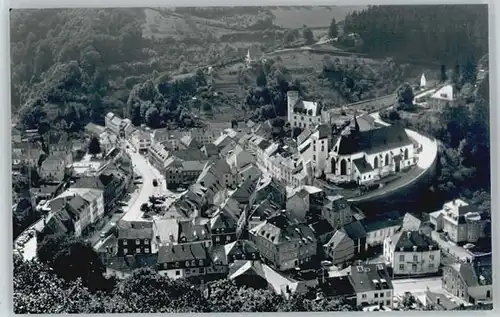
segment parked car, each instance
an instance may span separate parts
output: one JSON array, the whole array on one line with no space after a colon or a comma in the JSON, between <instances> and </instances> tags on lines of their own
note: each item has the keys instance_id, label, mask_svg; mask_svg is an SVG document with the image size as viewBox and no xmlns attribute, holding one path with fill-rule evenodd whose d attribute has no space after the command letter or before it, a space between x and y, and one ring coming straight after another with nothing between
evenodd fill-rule
<instances>
[{"instance_id":1,"label":"parked car","mask_svg":"<svg viewBox=\"0 0 500 317\"><path fill-rule=\"evenodd\" d=\"M158 186L158 182L157 179L153 179L152 183L154 187L157 187Z\"/></svg>"}]
</instances>

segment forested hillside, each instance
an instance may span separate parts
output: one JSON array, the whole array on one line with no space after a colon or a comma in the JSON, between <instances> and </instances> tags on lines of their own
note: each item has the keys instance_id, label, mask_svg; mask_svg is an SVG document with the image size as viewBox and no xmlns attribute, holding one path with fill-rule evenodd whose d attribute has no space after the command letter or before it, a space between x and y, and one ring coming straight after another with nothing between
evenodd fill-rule
<instances>
[{"instance_id":1,"label":"forested hillside","mask_svg":"<svg viewBox=\"0 0 500 317\"><path fill-rule=\"evenodd\" d=\"M347 33L352 32L357 33L361 36L363 43L361 50L367 53L390 55L396 57L405 57L423 60L430 60L452 66L457 62L461 62L471 55L480 56L488 52L488 10L487 5L418 5L413 6L372 6L360 12L354 12L346 16L344 29Z\"/></svg>"}]
</instances>

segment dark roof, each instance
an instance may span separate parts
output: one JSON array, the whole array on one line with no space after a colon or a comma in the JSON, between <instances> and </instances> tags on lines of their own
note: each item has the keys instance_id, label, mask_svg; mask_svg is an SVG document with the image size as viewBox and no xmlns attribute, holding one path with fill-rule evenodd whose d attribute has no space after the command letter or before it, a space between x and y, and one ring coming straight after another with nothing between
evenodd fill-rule
<instances>
[{"instance_id":1,"label":"dark roof","mask_svg":"<svg viewBox=\"0 0 500 317\"><path fill-rule=\"evenodd\" d=\"M182 238L185 238L187 242L196 241L202 239L207 239L209 236L209 230L210 230L206 224L193 223L193 220L189 220L185 221L179 221L179 234L178 241L181 241Z\"/></svg>"},{"instance_id":2,"label":"dark roof","mask_svg":"<svg viewBox=\"0 0 500 317\"><path fill-rule=\"evenodd\" d=\"M212 143L208 143L203 146L202 149L204 148L207 156L213 156L218 154L218 148Z\"/></svg>"},{"instance_id":3,"label":"dark roof","mask_svg":"<svg viewBox=\"0 0 500 317\"><path fill-rule=\"evenodd\" d=\"M304 128L304 129L299 135L297 138L297 141L298 145L302 144L312 133L308 128Z\"/></svg>"},{"instance_id":4,"label":"dark roof","mask_svg":"<svg viewBox=\"0 0 500 317\"><path fill-rule=\"evenodd\" d=\"M168 263L184 261L201 260L207 259L207 253L205 249L201 243L197 243L193 244L182 244L167 246L163 246L159 248L158 252L158 256L157 263Z\"/></svg>"},{"instance_id":5,"label":"dark roof","mask_svg":"<svg viewBox=\"0 0 500 317\"><path fill-rule=\"evenodd\" d=\"M319 139L321 139L328 138L331 134L331 130L332 132L331 126L327 124L322 124L317 127L317 131L319 132Z\"/></svg>"},{"instance_id":6,"label":"dark roof","mask_svg":"<svg viewBox=\"0 0 500 317\"><path fill-rule=\"evenodd\" d=\"M267 148L272 144L266 140L262 140L258 145L259 148L263 150L267 149Z\"/></svg>"},{"instance_id":7,"label":"dark roof","mask_svg":"<svg viewBox=\"0 0 500 317\"><path fill-rule=\"evenodd\" d=\"M360 173L363 174L369 172L371 172L373 169L371 165L366 161L365 157L361 157L363 158L360 158L353 160L353 162Z\"/></svg>"},{"instance_id":8,"label":"dark roof","mask_svg":"<svg viewBox=\"0 0 500 317\"><path fill-rule=\"evenodd\" d=\"M366 232L364 227L361 223L360 221L354 221L344 226L343 229L346 232L347 236L353 240L356 240L361 239L366 237Z\"/></svg>"},{"instance_id":9,"label":"dark roof","mask_svg":"<svg viewBox=\"0 0 500 317\"><path fill-rule=\"evenodd\" d=\"M310 225L310 227L313 231L316 236L317 237L321 235L333 232L335 230L331 225L326 219L323 219Z\"/></svg>"},{"instance_id":10,"label":"dark roof","mask_svg":"<svg viewBox=\"0 0 500 317\"><path fill-rule=\"evenodd\" d=\"M188 148L188 149L173 151L171 154L172 157L175 157L185 161L198 161L207 160L207 156L199 149L195 148Z\"/></svg>"},{"instance_id":11,"label":"dark roof","mask_svg":"<svg viewBox=\"0 0 500 317\"><path fill-rule=\"evenodd\" d=\"M355 265L351 266L349 278L356 293L362 292L373 291L378 290L393 289L392 281L385 264L365 264L357 266Z\"/></svg>"},{"instance_id":12,"label":"dark roof","mask_svg":"<svg viewBox=\"0 0 500 317\"><path fill-rule=\"evenodd\" d=\"M236 220L230 215L225 211L223 210L215 215L212 219L211 224L211 228L212 230L217 229L236 229Z\"/></svg>"},{"instance_id":13,"label":"dark roof","mask_svg":"<svg viewBox=\"0 0 500 317\"><path fill-rule=\"evenodd\" d=\"M396 226L400 226L402 222L402 218L394 218L396 217L384 219L385 218L381 217L376 219L365 218L361 220L361 224L362 224L366 232L370 232L378 230L385 228Z\"/></svg>"},{"instance_id":14,"label":"dark roof","mask_svg":"<svg viewBox=\"0 0 500 317\"><path fill-rule=\"evenodd\" d=\"M105 264L106 268L129 273L138 268L150 267L154 266L157 262L158 254L149 254L147 255L133 255L121 257L114 257L106 259Z\"/></svg>"},{"instance_id":15,"label":"dark roof","mask_svg":"<svg viewBox=\"0 0 500 317\"><path fill-rule=\"evenodd\" d=\"M341 139L338 152L341 155L351 154L360 152L375 153L403 146L412 144L411 140L402 126L398 125L390 125L375 129L353 133L347 136L342 136Z\"/></svg>"},{"instance_id":16,"label":"dark roof","mask_svg":"<svg viewBox=\"0 0 500 317\"><path fill-rule=\"evenodd\" d=\"M121 221L117 224L118 234L118 239L152 239L153 235L152 222L129 222Z\"/></svg>"},{"instance_id":17,"label":"dark roof","mask_svg":"<svg viewBox=\"0 0 500 317\"><path fill-rule=\"evenodd\" d=\"M438 250L439 247L437 243L424 234L417 231L403 231L396 234L391 238L395 246L395 251L400 252L406 252L419 251L417 252L428 251L432 246L432 250ZM413 248L416 247L416 250Z\"/></svg>"},{"instance_id":18,"label":"dark roof","mask_svg":"<svg viewBox=\"0 0 500 317\"><path fill-rule=\"evenodd\" d=\"M337 277L329 277L325 279L324 283L320 285L320 287L325 296L329 297L344 296L351 296L355 295L355 291L348 276L339 276Z\"/></svg>"}]
</instances>

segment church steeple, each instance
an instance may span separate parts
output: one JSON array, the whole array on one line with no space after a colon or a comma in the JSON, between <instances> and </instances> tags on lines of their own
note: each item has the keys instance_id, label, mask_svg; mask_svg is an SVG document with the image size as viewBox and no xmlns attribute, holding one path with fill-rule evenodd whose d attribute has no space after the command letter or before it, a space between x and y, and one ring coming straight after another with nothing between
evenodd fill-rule
<instances>
[{"instance_id":1,"label":"church steeple","mask_svg":"<svg viewBox=\"0 0 500 317\"><path fill-rule=\"evenodd\" d=\"M360 132L360 129L359 124L357 120L357 110L355 110L354 117L354 131L356 132Z\"/></svg>"}]
</instances>

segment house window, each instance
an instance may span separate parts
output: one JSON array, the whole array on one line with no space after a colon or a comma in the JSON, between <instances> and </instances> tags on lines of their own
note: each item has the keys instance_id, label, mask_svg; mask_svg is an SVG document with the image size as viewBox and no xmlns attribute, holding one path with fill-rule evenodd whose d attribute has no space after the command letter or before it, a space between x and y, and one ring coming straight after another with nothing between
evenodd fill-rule
<instances>
[{"instance_id":1,"label":"house window","mask_svg":"<svg viewBox=\"0 0 500 317\"><path fill-rule=\"evenodd\" d=\"M220 237L218 236L216 236L215 240L216 242L220 242Z\"/></svg>"},{"instance_id":2,"label":"house window","mask_svg":"<svg viewBox=\"0 0 500 317\"><path fill-rule=\"evenodd\" d=\"M127 240L123 240L123 245L126 246L127 244Z\"/></svg>"},{"instance_id":3,"label":"house window","mask_svg":"<svg viewBox=\"0 0 500 317\"><path fill-rule=\"evenodd\" d=\"M145 239L144 242L145 244L149 244L149 239Z\"/></svg>"},{"instance_id":4,"label":"house window","mask_svg":"<svg viewBox=\"0 0 500 317\"><path fill-rule=\"evenodd\" d=\"M136 245L139 245L140 244L140 240L138 239L136 239Z\"/></svg>"},{"instance_id":5,"label":"house window","mask_svg":"<svg viewBox=\"0 0 500 317\"><path fill-rule=\"evenodd\" d=\"M141 253L140 250L140 248L136 248L136 253Z\"/></svg>"},{"instance_id":6,"label":"house window","mask_svg":"<svg viewBox=\"0 0 500 317\"><path fill-rule=\"evenodd\" d=\"M384 293L382 291L380 294L380 298L383 298L384 297Z\"/></svg>"},{"instance_id":7,"label":"house window","mask_svg":"<svg viewBox=\"0 0 500 317\"><path fill-rule=\"evenodd\" d=\"M401 261L405 261L403 260L405 259L404 254L402 254L399 256L399 260Z\"/></svg>"},{"instance_id":8,"label":"house window","mask_svg":"<svg viewBox=\"0 0 500 317\"><path fill-rule=\"evenodd\" d=\"M227 235L226 237L226 241L231 241L231 236Z\"/></svg>"},{"instance_id":9,"label":"house window","mask_svg":"<svg viewBox=\"0 0 500 317\"><path fill-rule=\"evenodd\" d=\"M487 298L490 298L491 296L491 291L489 290L487 290L486 295Z\"/></svg>"},{"instance_id":10,"label":"house window","mask_svg":"<svg viewBox=\"0 0 500 317\"><path fill-rule=\"evenodd\" d=\"M145 248L145 253L150 253L150 249L149 248Z\"/></svg>"},{"instance_id":11,"label":"house window","mask_svg":"<svg viewBox=\"0 0 500 317\"><path fill-rule=\"evenodd\" d=\"M386 293L386 297L390 298L391 296L391 292L389 291L387 292Z\"/></svg>"},{"instance_id":12,"label":"house window","mask_svg":"<svg viewBox=\"0 0 500 317\"><path fill-rule=\"evenodd\" d=\"M362 299L366 299L367 295L366 294L362 294Z\"/></svg>"},{"instance_id":13,"label":"house window","mask_svg":"<svg viewBox=\"0 0 500 317\"><path fill-rule=\"evenodd\" d=\"M125 255L128 253L128 249L126 248L125 249L124 247L123 252Z\"/></svg>"},{"instance_id":14,"label":"house window","mask_svg":"<svg viewBox=\"0 0 500 317\"><path fill-rule=\"evenodd\" d=\"M418 256L417 255L413 255L413 261L418 261Z\"/></svg>"},{"instance_id":15,"label":"house window","mask_svg":"<svg viewBox=\"0 0 500 317\"><path fill-rule=\"evenodd\" d=\"M434 263L430 263L429 265L429 269L433 269L434 267Z\"/></svg>"},{"instance_id":16,"label":"house window","mask_svg":"<svg viewBox=\"0 0 500 317\"><path fill-rule=\"evenodd\" d=\"M203 260L199 260L199 265L202 266L203 264Z\"/></svg>"},{"instance_id":17,"label":"house window","mask_svg":"<svg viewBox=\"0 0 500 317\"><path fill-rule=\"evenodd\" d=\"M417 264L412 264L412 271L416 272L417 270Z\"/></svg>"},{"instance_id":18,"label":"house window","mask_svg":"<svg viewBox=\"0 0 500 317\"><path fill-rule=\"evenodd\" d=\"M200 268L199 271L200 274L204 274L205 273L205 269L204 268Z\"/></svg>"},{"instance_id":19,"label":"house window","mask_svg":"<svg viewBox=\"0 0 500 317\"><path fill-rule=\"evenodd\" d=\"M399 264L399 268L400 270L404 270L404 264Z\"/></svg>"},{"instance_id":20,"label":"house window","mask_svg":"<svg viewBox=\"0 0 500 317\"><path fill-rule=\"evenodd\" d=\"M179 276L180 275L180 271L178 270L176 270L175 273L176 276Z\"/></svg>"},{"instance_id":21,"label":"house window","mask_svg":"<svg viewBox=\"0 0 500 317\"><path fill-rule=\"evenodd\" d=\"M390 306L391 304L390 300L387 300L386 303L387 306Z\"/></svg>"},{"instance_id":22,"label":"house window","mask_svg":"<svg viewBox=\"0 0 500 317\"><path fill-rule=\"evenodd\" d=\"M376 298L378 298L378 293L375 293L374 296Z\"/></svg>"},{"instance_id":23,"label":"house window","mask_svg":"<svg viewBox=\"0 0 500 317\"><path fill-rule=\"evenodd\" d=\"M189 261L185 261L185 266L188 267L190 266L190 262Z\"/></svg>"},{"instance_id":24,"label":"house window","mask_svg":"<svg viewBox=\"0 0 500 317\"><path fill-rule=\"evenodd\" d=\"M434 260L434 255L432 254L429 255L430 260Z\"/></svg>"},{"instance_id":25,"label":"house window","mask_svg":"<svg viewBox=\"0 0 500 317\"><path fill-rule=\"evenodd\" d=\"M313 160L316 160L316 155L313 155Z\"/></svg>"}]
</instances>

